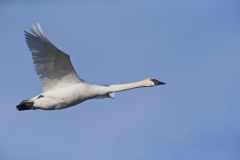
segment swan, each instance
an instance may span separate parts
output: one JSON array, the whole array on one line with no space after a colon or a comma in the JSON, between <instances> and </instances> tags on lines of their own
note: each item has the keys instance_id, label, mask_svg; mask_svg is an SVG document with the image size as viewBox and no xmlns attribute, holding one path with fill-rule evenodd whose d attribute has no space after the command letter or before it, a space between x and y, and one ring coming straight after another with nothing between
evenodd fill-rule
<instances>
[{"instance_id":1,"label":"swan","mask_svg":"<svg viewBox=\"0 0 240 160\"><path fill-rule=\"evenodd\" d=\"M116 92L118 92L141 87L151 87L159 85L164 85L165 83L153 78L149 78L144 80L131 83L121 84L115 84L106 86L104 85L99 85L91 84L84 80L79 77L74 68L71 62L69 55L60 50L51 42L48 39L45 35L39 23L35 23L30 27L30 31L24 31L24 33L27 45L31 53L36 72L43 84L43 89L42 93L30 99L21 101L22 102L15 107L20 111L27 110L34 110L38 109L47 110L55 110L62 109L73 106L90 99L101 98L113 98Z\"/></svg>"}]
</instances>

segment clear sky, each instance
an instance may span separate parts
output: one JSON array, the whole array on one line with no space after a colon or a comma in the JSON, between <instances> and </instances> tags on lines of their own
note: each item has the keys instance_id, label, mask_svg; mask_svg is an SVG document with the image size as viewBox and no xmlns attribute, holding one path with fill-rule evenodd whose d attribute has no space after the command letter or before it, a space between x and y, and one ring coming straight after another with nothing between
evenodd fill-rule
<instances>
[{"instance_id":1,"label":"clear sky","mask_svg":"<svg viewBox=\"0 0 240 160\"><path fill-rule=\"evenodd\" d=\"M7 160L114 160L240 160L240 30L240 4L238 0L131 0L113 1L109 0L49 1L21 1L1 0L0 5L0 89L0 160ZM92 83L105 84L129 82L154 77L168 84L158 87L133 90L116 94L116 99L93 100L85 102L69 109L54 111L31 111L19 112L14 108L21 100L33 97L41 92L41 84L35 72L29 52L25 43L23 31L28 29L31 24L39 21L48 38L59 48L69 54L75 67L81 78Z\"/></svg>"}]
</instances>

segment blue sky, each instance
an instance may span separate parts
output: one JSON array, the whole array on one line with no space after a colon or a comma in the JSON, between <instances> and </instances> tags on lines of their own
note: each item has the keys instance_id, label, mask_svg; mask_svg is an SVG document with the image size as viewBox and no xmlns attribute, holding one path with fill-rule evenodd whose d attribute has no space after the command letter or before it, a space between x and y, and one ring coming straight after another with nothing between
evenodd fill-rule
<instances>
[{"instance_id":1,"label":"blue sky","mask_svg":"<svg viewBox=\"0 0 240 160\"><path fill-rule=\"evenodd\" d=\"M240 21L239 2L235 0L204 0L200 1L188 0L181 1L175 0L133 0L113 1L109 0L95 1L57 1L49 1L0 1L0 24L1 28L0 45L0 70L2 75L0 79L0 129L0 160L50 160L54 159L87 160L157 160L161 159L168 160L240 160L240 101L239 97L240 81ZM92 83L107 84L129 82L154 77L168 84L164 86L132 90L128 92L118 93L115 99L94 100L85 102L72 108L56 111L32 111L18 112L14 107L22 100L32 97L41 92L41 84L32 65L31 57L24 40L23 32L34 22L40 22L47 36L56 46L70 55L73 63L80 77Z\"/></svg>"}]
</instances>

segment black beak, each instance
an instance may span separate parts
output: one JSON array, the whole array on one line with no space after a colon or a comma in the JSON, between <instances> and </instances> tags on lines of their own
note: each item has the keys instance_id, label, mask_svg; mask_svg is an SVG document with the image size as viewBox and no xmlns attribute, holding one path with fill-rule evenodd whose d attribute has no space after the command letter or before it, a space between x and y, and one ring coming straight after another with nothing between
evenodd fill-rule
<instances>
[{"instance_id":1,"label":"black beak","mask_svg":"<svg viewBox=\"0 0 240 160\"><path fill-rule=\"evenodd\" d=\"M25 110L29 110L33 108L32 107L34 103L35 102L26 101L28 100L23 100L20 104L16 106L17 110L21 111Z\"/></svg>"},{"instance_id":2,"label":"black beak","mask_svg":"<svg viewBox=\"0 0 240 160\"><path fill-rule=\"evenodd\" d=\"M156 85L165 85L167 83L161 82L159 80L155 79L151 79L152 82Z\"/></svg>"}]
</instances>

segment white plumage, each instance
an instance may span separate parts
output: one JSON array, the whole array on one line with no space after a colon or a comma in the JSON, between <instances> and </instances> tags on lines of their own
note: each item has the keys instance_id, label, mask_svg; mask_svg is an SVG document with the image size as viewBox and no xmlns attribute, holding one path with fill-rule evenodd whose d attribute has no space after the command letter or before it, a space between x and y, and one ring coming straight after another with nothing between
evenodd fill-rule
<instances>
[{"instance_id":1,"label":"white plumage","mask_svg":"<svg viewBox=\"0 0 240 160\"><path fill-rule=\"evenodd\" d=\"M32 55L33 62L35 66L36 71L39 77L43 84L43 92L39 95L27 100L22 101L17 107L18 110L41 109L48 110L61 109L75 105L89 99L98 98L109 98L113 97L115 92L141 87L148 87L165 84L155 79L150 78L142 81L131 83L125 84L121 84L106 86L102 86L98 85L90 84L80 79L72 65L69 55L60 50L51 43L44 34L39 23L37 23L32 25L30 32L25 31L25 36L27 44Z\"/></svg>"},{"instance_id":2,"label":"white plumage","mask_svg":"<svg viewBox=\"0 0 240 160\"><path fill-rule=\"evenodd\" d=\"M38 24L32 26L31 31L31 33L27 32L25 32L26 40L28 46L32 54L33 62L34 62L36 71L43 83L44 88L43 89L44 92L51 90L55 88L67 86L80 82L81 82L71 63L69 55L66 54L57 48L45 37L43 32L39 24L37 23Z\"/></svg>"}]
</instances>

